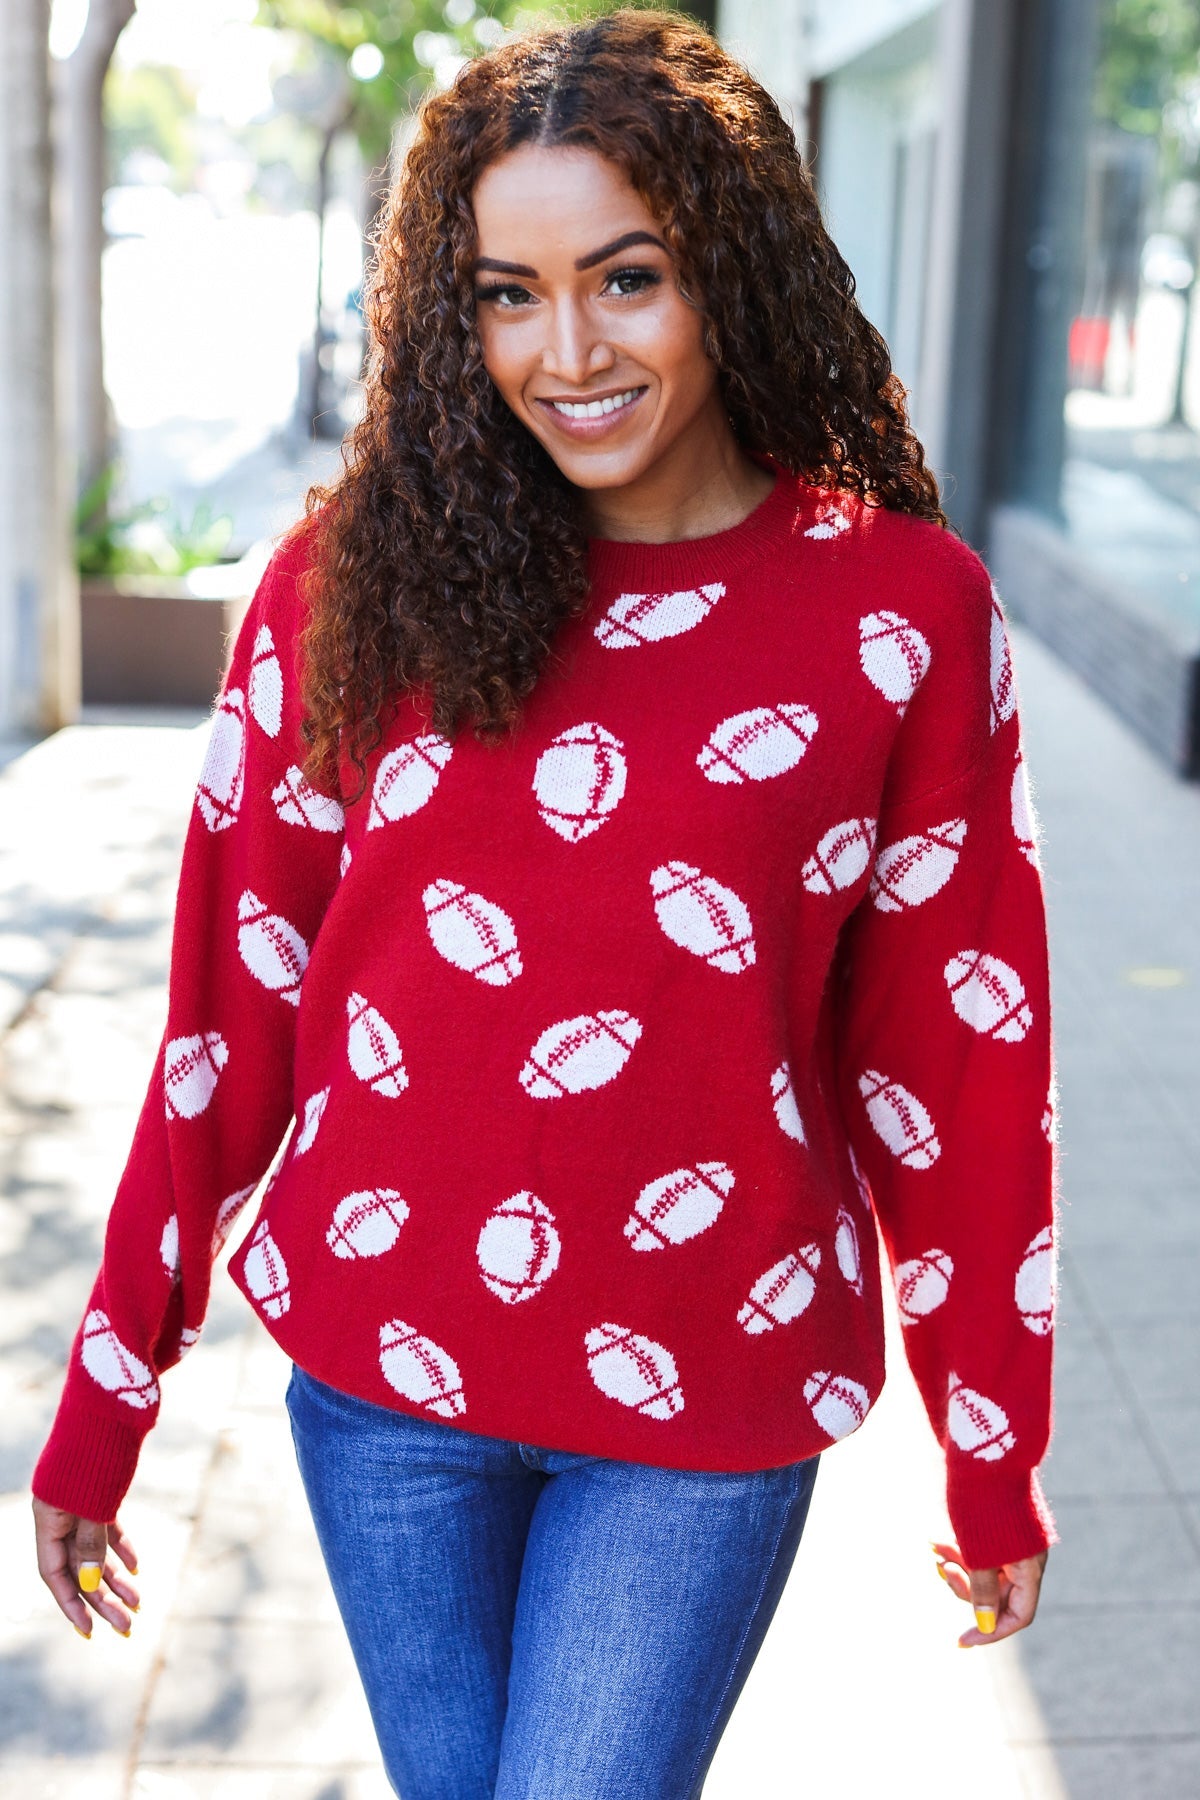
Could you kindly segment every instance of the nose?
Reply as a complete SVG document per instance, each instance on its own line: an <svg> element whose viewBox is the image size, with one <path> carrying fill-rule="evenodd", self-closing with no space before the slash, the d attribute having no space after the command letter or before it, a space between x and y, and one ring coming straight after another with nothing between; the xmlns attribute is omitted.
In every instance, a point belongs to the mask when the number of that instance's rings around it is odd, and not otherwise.
<svg viewBox="0 0 1200 1800"><path fill-rule="evenodd" d="M565 298L552 312L549 336L543 352L543 366L547 373L573 386L582 386L590 376L604 372L615 364L615 351L597 332L586 309Z"/></svg>

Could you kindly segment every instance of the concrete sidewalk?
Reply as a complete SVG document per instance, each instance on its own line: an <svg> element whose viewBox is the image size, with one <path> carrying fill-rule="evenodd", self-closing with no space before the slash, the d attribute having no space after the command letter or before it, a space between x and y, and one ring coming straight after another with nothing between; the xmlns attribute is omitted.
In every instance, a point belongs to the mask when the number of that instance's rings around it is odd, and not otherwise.
<svg viewBox="0 0 1200 1800"><path fill-rule="evenodd" d="M1037 1625L1009 1644L965 1655L955 1644L970 1615L937 1578L927 1540L944 1532L939 1456L895 1341L888 1389L863 1430L825 1456L802 1548L778 1614L713 1766L705 1800L893 1795L1157 1800L1200 1792L1200 1191L1200 790L1180 784L1035 641L1014 631L1028 754L1045 837L1061 1084L1064 1254L1056 1436L1045 1474L1064 1540L1052 1553ZM32 1565L26 1480L58 1396L63 1361L95 1270L106 1211L126 1153L164 1015L162 979L180 837L203 744L203 729L104 723L67 730L8 763L0 783L0 1046L0 1156L7 1199L0 1217L0 1345L7 1372L0 1466L7 1557L0 1684L0 1794L26 1800L382 1800L388 1792L298 1485L281 1397L288 1368L229 1281L219 1278L202 1345L166 1378L163 1411L122 1518L140 1552L143 1605L128 1642L101 1626L84 1645L54 1611Z"/></svg>

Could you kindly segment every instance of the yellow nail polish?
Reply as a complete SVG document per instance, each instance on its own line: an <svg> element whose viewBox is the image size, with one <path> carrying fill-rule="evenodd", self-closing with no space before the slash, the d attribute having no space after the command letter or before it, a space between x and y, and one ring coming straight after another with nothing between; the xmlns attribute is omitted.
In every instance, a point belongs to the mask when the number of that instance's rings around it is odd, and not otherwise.
<svg viewBox="0 0 1200 1800"><path fill-rule="evenodd" d="M117 1633L125 1638L129 1638L131 1635L131 1627L122 1632Z"/></svg>
<svg viewBox="0 0 1200 1800"><path fill-rule="evenodd" d="M80 1565L78 1576L78 1583L82 1592L95 1592L99 1588L103 1571L102 1564L91 1562L85 1562Z"/></svg>
<svg viewBox="0 0 1200 1800"><path fill-rule="evenodd" d="M996 1630L996 1615L994 1609L983 1607L975 1607L975 1614L976 1623L979 1630L985 1634L991 1635Z"/></svg>
<svg viewBox="0 0 1200 1800"><path fill-rule="evenodd" d="M132 1576L137 1576L139 1572L137 1563L136 1562L128 1568L128 1573Z"/></svg>
<svg viewBox="0 0 1200 1800"><path fill-rule="evenodd" d="M136 1615L140 1610L140 1604L136 1605L130 1605L130 1611Z"/></svg>
<svg viewBox="0 0 1200 1800"><path fill-rule="evenodd" d="M935 1565L939 1575L945 1582L948 1578L944 1564L939 1560Z"/></svg>
<svg viewBox="0 0 1200 1800"><path fill-rule="evenodd" d="M91 1633L76 1625L73 1626L76 1633L86 1640L90 1640Z"/></svg>

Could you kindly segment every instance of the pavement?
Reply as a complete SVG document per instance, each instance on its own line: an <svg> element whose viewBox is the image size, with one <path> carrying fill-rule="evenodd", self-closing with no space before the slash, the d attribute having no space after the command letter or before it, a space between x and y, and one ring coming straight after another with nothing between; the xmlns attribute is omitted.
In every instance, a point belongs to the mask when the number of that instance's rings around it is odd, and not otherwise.
<svg viewBox="0 0 1200 1800"><path fill-rule="evenodd" d="M1055 1435L1044 1477L1060 1526L1034 1628L1007 1643L964 1653L955 1644L970 1615L936 1576L928 1541L946 1533L938 1455L891 1323L889 1386L862 1430L825 1455L806 1532L779 1610L713 1764L705 1800L973 1796L973 1800L1165 1800L1200 1793L1200 1067L1200 788L1181 783L1037 641L1013 629L1028 758L1043 829L1060 1074L1063 1257ZM204 742L203 721L91 715L87 722L12 753L0 771L0 1345L8 1397L0 1422L0 1528L9 1547L0 1606L0 1796L44 1800L386 1800L372 1734L299 1488L281 1396L289 1368L230 1281L219 1277L202 1345L165 1378L163 1410L121 1517L140 1555L142 1606L128 1641L100 1626L84 1644L56 1613L34 1569L26 1482L58 1397L64 1358L95 1272L106 1211L128 1147L164 1016L163 979L180 842Z"/></svg>

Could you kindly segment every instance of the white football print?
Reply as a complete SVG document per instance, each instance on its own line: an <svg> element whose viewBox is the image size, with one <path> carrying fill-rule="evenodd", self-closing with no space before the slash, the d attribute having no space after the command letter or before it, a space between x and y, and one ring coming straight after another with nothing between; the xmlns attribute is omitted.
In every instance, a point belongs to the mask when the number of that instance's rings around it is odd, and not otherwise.
<svg viewBox="0 0 1200 1800"><path fill-rule="evenodd" d="M903 713L929 668L931 659L930 647L924 635L903 616L893 611L884 610L870 613L861 618L859 628L861 668L873 686Z"/></svg>
<svg viewBox="0 0 1200 1800"><path fill-rule="evenodd" d="M863 1385L844 1375L836 1375L824 1370L814 1372L805 1382L804 1395L818 1425L832 1439L840 1439L854 1431L865 1419L869 1405L869 1392Z"/></svg>
<svg viewBox="0 0 1200 1800"><path fill-rule="evenodd" d="M457 882L441 878L426 887L422 896L430 938L439 954L454 965L489 985L504 986L517 978L523 969L513 920L502 908Z"/></svg>
<svg viewBox="0 0 1200 1800"><path fill-rule="evenodd" d="M252 1183L228 1195L221 1203L215 1219L211 1254L214 1259L223 1247L236 1219L255 1190L257 1183Z"/></svg>
<svg viewBox="0 0 1200 1800"><path fill-rule="evenodd" d="M971 1028L1000 1042L1015 1043L1024 1039L1032 1025L1032 1011L1025 997L1025 989L1017 972L997 957L969 949L958 953L948 961L943 972L955 1012Z"/></svg>
<svg viewBox="0 0 1200 1800"><path fill-rule="evenodd" d="M603 1394L649 1418L666 1421L683 1410L684 1399L674 1358L664 1346L621 1325L605 1322L587 1332L584 1340L591 1379Z"/></svg>
<svg viewBox="0 0 1200 1800"><path fill-rule="evenodd" d="M348 843L344 843L339 858L339 876L344 877L350 866L352 859L352 852Z"/></svg>
<svg viewBox="0 0 1200 1800"><path fill-rule="evenodd" d="M290 1287L286 1264L264 1218L256 1227L243 1260L243 1272L247 1287L268 1317L279 1320L290 1308Z"/></svg>
<svg viewBox="0 0 1200 1800"><path fill-rule="evenodd" d="M999 1404L963 1384L955 1373L949 1374L949 1395L947 1424L950 1437L956 1447L982 1461L996 1461L1014 1447L1015 1437L1006 1414Z"/></svg>
<svg viewBox="0 0 1200 1800"><path fill-rule="evenodd" d="M534 1193L521 1190L500 1203L486 1219L477 1239L476 1253L482 1279L491 1292L506 1303L519 1303L536 1295L558 1266L562 1244L551 1210Z"/></svg>
<svg viewBox="0 0 1200 1800"><path fill-rule="evenodd" d="M293 1151L294 1156L300 1156L309 1150L316 1138L331 1089L327 1086L310 1096L305 1102L303 1122L296 1138Z"/></svg>
<svg viewBox="0 0 1200 1800"><path fill-rule="evenodd" d="M818 729L818 717L807 707L798 703L781 703L774 706L762 706L727 717L717 725L695 759L702 773L713 783L728 785L767 780L790 771L799 763Z"/></svg>
<svg viewBox="0 0 1200 1800"><path fill-rule="evenodd" d="M894 913L923 904L942 890L953 874L967 830L966 821L960 818L945 821L892 843L880 850L873 869L869 889L870 897L879 911Z"/></svg>
<svg viewBox="0 0 1200 1800"><path fill-rule="evenodd" d="M859 1078L859 1087L873 1128L891 1152L907 1167L920 1170L929 1169L940 1155L941 1148L933 1123L925 1107L909 1090L879 1071L868 1069Z"/></svg>
<svg viewBox="0 0 1200 1800"><path fill-rule="evenodd" d="M257 723L268 736L273 738L278 735L282 721L283 683L281 670L270 629L264 624L259 630L254 643L248 686L250 710Z"/></svg>
<svg viewBox="0 0 1200 1800"><path fill-rule="evenodd" d="M401 1396L443 1418L452 1419L465 1413L466 1405L459 1368L447 1351L401 1319L391 1319L380 1328L380 1365L384 1377Z"/></svg>
<svg viewBox="0 0 1200 1800"><path fill-rule="evenodd" d="M395 1189L379 1188L355 1192L342 1199L335 1208L326 1236L327 1243L336 1256L344 1260L378 1256L393 1248L410 1208Z"/></svg>
<svg viewBox="0 0 1200 1800"><path fill-rule="evenodd" d="M178 1214L172 1213L164 1226L160 1242L160 1255L164 1268L173 1281L178 1279L180 1271L180 1246Z"/></svg>
<svg viewBox="0 0 1200 1800"><path fill-rule="evenodd" d="M803 1124L795 1096L789 1063L785 1061L772 1073L771 1086L774 1113L781 1130L799 1144L804 1144L805 1136Z"/></svg>
<svg viewBox="0 0 1200 1800"><path fill-rule="evenodd" d="M854 1219L845 1208L838 1208L835 1242L835 1254L840 1272L858 1296L863 1294L863 1273L860 1247L857 1229Z"/></svg>
<svg viewBox="0 0 1200 1800"><path fill-rule="evenodd" d="M401 1048L395 1033L386 1020L361 994L352 993L347 1000L348 1029L347 1042L348 1059L353 1072L376 1093L387 1098L398 1098L408 1086L409 1079L403 1063Z"/></svg>
<svg viewBox="0 0 1200 1800"><path fill-rule="evenodd" d="M244 788L245 760L245 705L242 691L234 688L222 695L213 718L205 756L197 786L195 802L208 829L217 832L230 827L238 816Z"/></svg>
<svg viewBox="0 0 1200 1800"><path fill-rule="evenodd" d="M180 1341L180 1353L181 1357L189 1351L199 1339L202 1327L185 1327L181 1330Z"/></svg>
<svg viewBox="0 0 1200 1800"><path fill-rule="evenodd" d="M438 734L423 734L386 755L379 763L374 781L367 828L374 829L413 814L429 801L452 754L452 743Z"/></svg>
<svg viewBox="0 0 1200 1800"><path fill-rule="evenodd" d="M822 509L816 523L804 531L804 537L811 540L826 541L835 538L850 528L850 518L835 505L829 504Z"/></svg>
<svg viewBox="0 0 1200 1800"><path fill-rule="evenodd" d="M627 770L623 744L601 724L586 721L565 731L553 739L537 760L532 784L541 819L568 843L577 843L593 834L608 820L625 793Z"/></svg>
<svg viewBox="0 0 1200 1800"><path fill-rule="evenodd" d="M698 589L656 594L621 594L611 605L595 627L595 636L603 646L614 649L638 646L681 635L701 623L725 593L724 584L705 584Z"/></svg>
<svg viewBox="0 0 1200 1800"><path fill-rule="evenodd" d="M220 1074L227 1064L229 1052L224 1039L214 1031L171 1039L164 1048L164 1086L167 1118L193 1118L203 1113L211 1100Z"/></svg>
<svg viewBox="0 0 1200 1800"><path fill-rule="evenodd" d="M154 1405L159 1397L159 1388L150 1368L128 1349L117 1336L106 1313L98 1309L91 1309L85 1318L81 1341L81 1360L88 1374L103 1388L134 1408L145 1409Z"/></svg>
<svg viewBox="0 0 1200 1800"><path fill-rule="evenodd" d="M616 1010L582 1015L550 1025L537 1039L518 1077L525 1091L533 1098L550 1098L579 1093L603 1086L621 1072L643 1029L639 1021L624 1011Z"/></svg>
<svg viewBox="0 0 1200 1800"><path fill-rule="evenodd" d="M990 727L992 732L1012 717L1016 709L1016 692L1010 650L1003 613L997 592L993 584L990 636L990 686L991 692Z"/></svg>
<svg viewBox="0 0 1200 1800"><path fill-rule="evenodd" d="M1026 763L1023 754L1018 756L1014 769L1010 793L1012 829L1022 853L1036 869L1039 865L1039 857L1035 816L1031 800Z"/></svg>
<svg viewBox="0 0 1200 1800"><path fill-rule="evenodd" d="M290 765L283 778L272 791L272 800L278 817L285 823L332 834L342 832L345 820L342 807L335 799L314 789L298 766Z"/></svg>
<svg viewBox="0 0 1200 1800"><path fill-rule="evenodd" d="M803 866L801 874L804 887L811 894L826 895L850 888L866 873L875 850L877 827L875 818L846 820L834 826L823 835L813 854Z"/></svg>
<svg viewBox="0 0 1200 1800"><path fill-rule="evenodd" d="M1049 1336L1053 1328L1057 1284L1056 1251L1052 1226L1047 1226L1035 1236L1026 1249L1018 1268L1015 1283L1015 1300L1023 1322L1037 1336Z"/></svg>
<svg viewBox="0 0 1200 1800"><path fill-rule="evenodd" d="M293 1005L299 1005L301 983L309 956L308 945L298 931L282 916L270 913L265 903L247 888L240 897L238 907L238 949L245 966L260 983Z"/></svg>
<svg viewBox="0 0 1200 1800"><path fill-rule="evenodd" d="M930 1248L919 1255L897 1265L894 1271L894 1280L901 1320L904 1325L913 1325L945 1303L954 1270L953 1260L948 1253L938 1248Z"/></svg>
<svg viewBox="0 0 1200 1800"><path fill-rule="evenodd" d="M738 1321L749 1335L759 1335L791 1322L805 1311L815 1294L815 1275L822 1259L819 1247L813 1242L802 1247L798 1253L785 1256L758 1278L738 1314Z"/></svg>
<svg viewBox="0 0 1200 1800"><path fill-rule="evenodd" d="M624 1228L624 1235L635 1251L648 1251L680 1244L708 1229L717 1219L734 1184L734 1173L724 1162L714 1161L675 1170L652 1181L643 1188L634 1204L633 1211Z"/></svg>
<svg viewBox="0 0 1200 1800"><path fill-rule="evenodd" d="M653 869L650 879L657 919L666 936L681 947L704 959L712 968L731 973L742 972L755 963L756 955L751 919L745 904L735 892L685 862L672 862Z"/></svg>

